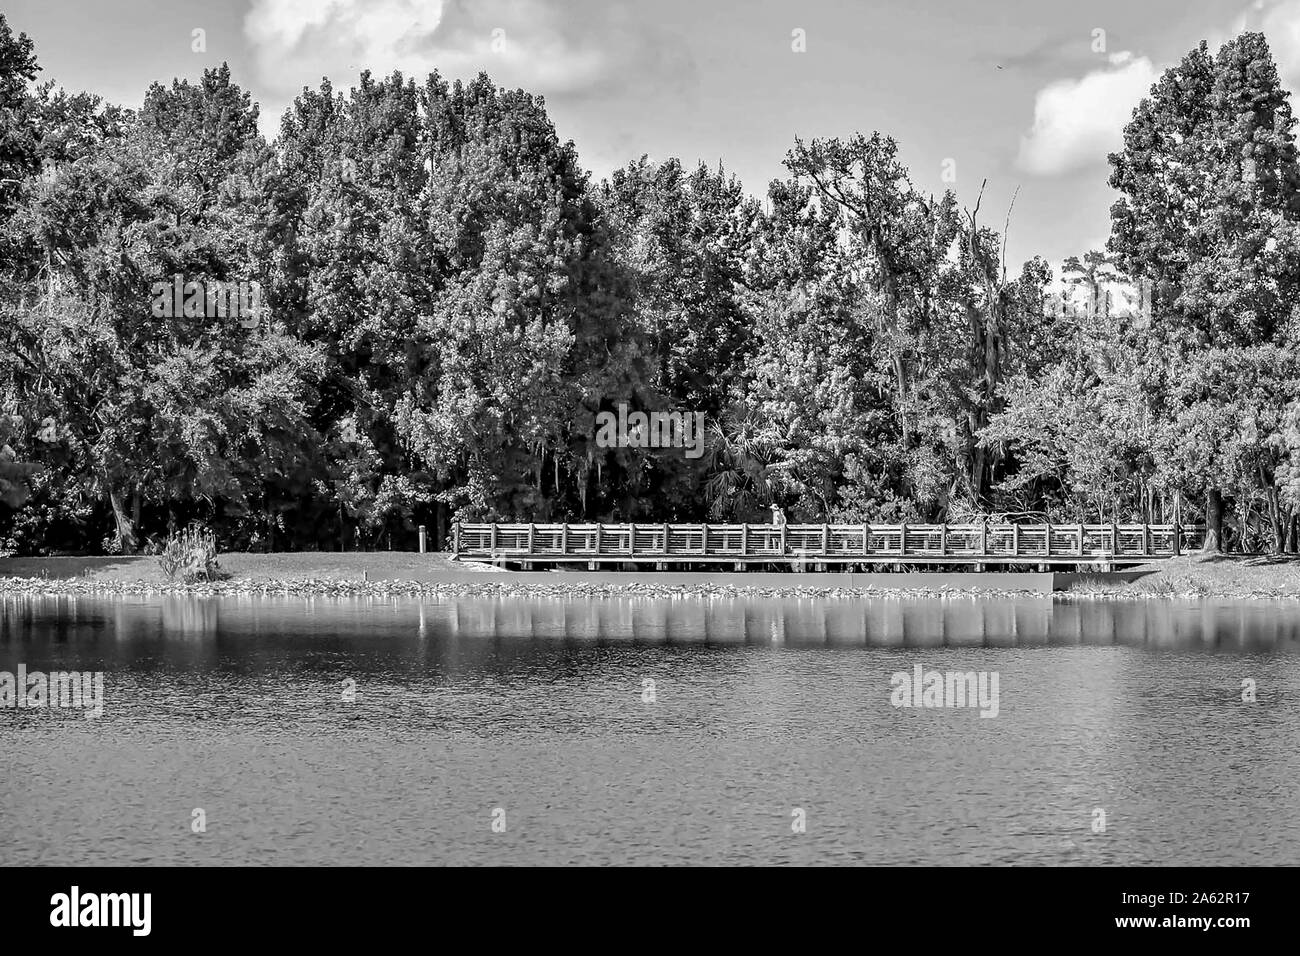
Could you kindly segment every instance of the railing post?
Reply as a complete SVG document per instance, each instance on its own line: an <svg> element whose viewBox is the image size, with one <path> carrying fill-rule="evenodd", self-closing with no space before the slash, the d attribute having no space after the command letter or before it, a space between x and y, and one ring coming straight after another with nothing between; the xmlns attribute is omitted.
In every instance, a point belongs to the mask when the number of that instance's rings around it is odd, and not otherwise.
<svg viewBox="0 0 1300 956"><path fill-rule="evenodd" d="M787 551L788 545L787 526L783 524L780 528L780 552L783 557Z"/></svg>
<svg viewBox="0 0 1300 956"><path fill-rule="evenodd" d="M663 523L663 552L666 556L670 553L669 544L669 527L668 523Z"/></svg>
<svg viewBox="0 0 1300 956"><path fill-rule="evenodd" d="M1020 527L1018 523L1012 524L1012 552L1013 556L1020 557Z"/></svg>
<svg viewBox="0 0 1300 956"><path fill-rule="evenodd" d="M1142 529L1142 552L1143 556L1150 556L1150 524L1143 524Z"/></svg>
<svg viewBox="0 0 1300 956"><path fill-rule="evenodd" d="M601 553L602 536L603 524L597 521L596 525L594 554L597 560Z"/></svg>
<svg viewBox="0 0 1300 956"><path fill-rule="evenodd" d="M1050 558L1052 553L1052 527L1050 521L1045 524L1046 533L1045 546L1045 556Z"/></svg>
<svg viewBox="0 0 1300 956"><path fill-rule="evenodd" d="M829 526L827 523L823 523L822 531L821 552L822 556L828 555L829 551Z"/></svg>
<svg viewBox="0 0 1300 956"><path fill-rule="evenodd" d="M535 551L535 523L531 522L529 524L528 537L528 542L527 546L529 555L532 556Z"/></svg>
<svg viewBox="0 0 1300 956"><path fill-rule="evenodd" d="M988 523L987 516L983 516L981 522L980 554L986 556L988 553Z"/></svg>
<svg viewBox="0 0 1300 956"><path fill-rule="evenodd" d="M1084 554L1084 548L1085 526L1081 522L1078 526L1078 534L1077 553L1081 558Z"/></svg>
<svg viewBox="0 0 1300 956"><path fill-rule="evenodd" d="M1176 521L1173 527L1173 553L1176 557L1181 555L1181 527Z"/></svg>
<svg viewBox="0 0 1300 956"><path fill-rule="evenodd" d="M490 548L489 546L490 555L495 558L497 550L498 532L497 523L493 522L491 525L490 536Z"/></svg>
<svg viewBox="0 0 1300 956"><path fill-rule="evenodd" d="M748 523L742 523L741 528L741 555L748 558Z"/></svg>
<svg viewBox="0 0 1300 956"><path fill-rule="evenodd" d="M1110 547L1110 551L1112 559L1119 554L1120 539L1118 526L1116 522L1112 521L1111 526Z"/></svg>
<svg viewBox="0 0 1300 956"><path fill-rule="evenodd" d="M569 529L567 521L561 525L561 538L560 545L561 553L567 555L568 551L568 533Z"/></svg>
<svg viewBox="0 0 1300 956"><path fill-rule="evenodd" d="M870 553L870 549L869 545L870 537L870 527L868 523L863 523L863 538L862 555L867 557Z"/></svg>
<svg viewBox="0 0 1300 956"><path fill-rule="evenodd" d="M900 522L900 549L899 553L900 557L905 557L907 552L907 544L906 540L907 532L907 521Z"/></svg>
<svg viewBox="0 0 1300 956"><path fill-rule="evenodd" d="M702 536L701 555L708 555L708 539L709 527L707 523L702 523Z"/></svg>
<svg viewBox="0 0 1300 956"><path fill-rule="evenodd" d="M940 556L947 556L947 538L948 526L946 520L941 524L940 537Z"/></svg>
<svg viewBox="0 0 1300 956"><path fill-rule="evenodd" d="M628 553L631 557L635 555L636 543L636 523L630 523L629 526L630 530L629 537Z"/></svg>

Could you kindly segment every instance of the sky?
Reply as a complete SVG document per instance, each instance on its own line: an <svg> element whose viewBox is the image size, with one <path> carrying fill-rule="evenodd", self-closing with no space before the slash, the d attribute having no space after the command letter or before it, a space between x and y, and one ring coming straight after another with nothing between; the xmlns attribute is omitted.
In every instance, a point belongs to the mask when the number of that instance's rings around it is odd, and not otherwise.
<svg viewBox="0 0 1300 956"><path fill-rule="evenodd" d="M1300 0L744 0L244 0L3 0L10 27L32 36L45 79L136 108L151 81L196 76L224 61L262 108L262 131L273 138L282 112L304 86L316 87L326 75L339 90L353 86L361 70L468 78L484 70L499 84L542 93L561 138L574 140L581 160L597 179L641 155L723 165L761 197L795 140L881 131L895 137L917 187L935 193L951 187L971 207L987 179L980 220L1001 230L1014 194L1008 241L1010 268L1036 254L1053 263L1103 245L1110 229L1107 153L1120 147L1123 124L1161 72L1204 39L1215 47L1245 29L1264 30L1288 89L1300 90Z"/></svg>

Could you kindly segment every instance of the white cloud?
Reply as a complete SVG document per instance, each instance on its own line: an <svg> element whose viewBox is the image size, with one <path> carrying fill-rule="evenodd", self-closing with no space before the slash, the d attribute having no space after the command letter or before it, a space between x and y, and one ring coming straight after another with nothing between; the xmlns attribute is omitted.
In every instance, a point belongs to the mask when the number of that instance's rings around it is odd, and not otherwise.
<svg viewBox="0 0 1300 956"><path fill-rule="evenodd" d="M360 71L355 65L359 59L380 74L400 67L410 56L410 50L430 42L441 22L443 7L441 0L378 0L372 3L355 0L254 0L243 27L253 47L260 76L266 85L279 93L292 94L305 85L316 86L322 77L346 71L354 76Z"/></svg>
<svg viewBox="0 0 1300 956"><path fill-rule="evenodd" d="M1122 131L1133 110L1159 77L1160 69L1146 57L1134 57L1129 51L1111 55L1105 68L1089 72L1081 78L1057 80L1038 91L1035 101L1033 126L1022 138L1016 164L1022 170L1035 175L1052 176L1104 162L1108 153L1122 147Z"/></svg>
<svg viewBox="0 0 1300 956"><path fill-rule="evenodd" d="M1122 131L1139 101L1147 94L1167 64L1158 64L1125 51L1110 56L1107 67L1090 72L1079 79L1061 79L1037 91L1032 128L1022 136L1016 163L1019 168L1032 174L1050 176L1105 162L1106 155L1122 146ZM1206 35L1212 51L1247 29L1262 31L1267 38L1283 84L1294 93L1300 91L1300 0L1253 0L1223 29L1210 30Z"/></svg>
<svg viewBox="0 0 1300 956"><path fill-rule="evenodd" d="M381 77L397 69L419 80L435 68L448 78L466 78L486 70L499 85L522 87L542 94L583 95L642 80L670 81L692 71L665 36L630 23L621 4L590 0L254 0L243 27L254 49L261 79L273 91L286 97L329 76L336 86L351 86L364 68Z"/></svg>

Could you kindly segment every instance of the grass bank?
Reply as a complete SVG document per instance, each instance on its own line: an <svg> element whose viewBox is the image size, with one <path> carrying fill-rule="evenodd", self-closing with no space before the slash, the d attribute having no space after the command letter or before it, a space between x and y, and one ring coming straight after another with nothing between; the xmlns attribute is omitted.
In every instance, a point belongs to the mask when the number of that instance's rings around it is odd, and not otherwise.
<svg viewBox="0 0 1300 956"><path fill-rule="evenodd" d="M0 593L75 594L317 595L358 596L543 596L566 597L625 595L647 596L794 597L916 596L928 594L977 596L1043 594L1050 589L1050 576L1013 575L882 575L868 584L859 576L828 574L751 574L504 572L485 564L453 562L445 555L402 552L319 553L221 554L218 559L225 578L219 581L182 584L166 580L155 557L61 557L0 559Z"/></svg>
<svg viewBox="0 0 1300 956"><path fill-rule="evenodd" d="M466 567L441 554L421 554L409 552L296 552L292 553L223 553L218 556L220 567L229 577L221 583L233 586L286 583L358 581L366 577L374 581L403 581L431 582L447 571ZM161 572L157 555L104 557L30 557L0 558L0 578L43 579L60 582L105 585L141 583L158 587L172 587Z"/></svg>
<svg viewBox="0 0 1300 956"><path fill-rule="evenodd" d="M181 584L165 580L155 556L0 558L0 593L74 594L323 595L354 596L605 596L609 595L680 596L688 595L821 597L890 596L1023 596L1041 592L999 572L957 575L959 584L934 573L933 586L916 584L917 575L899 576L897 587L883 574L869 585L841 586L832 575L792 576L787 584L766 573L747 585L744 575L725 575L726 583L685 575L624 574L505 573L486 565L452 562L446 555L403 552L312 552L263 554L235 553L219 555L225 579L209 583ZM1059 598L1223 598L1300 599L1300 559L1241 556L1203 556L1193 555L1143 566L1127 581L1084 575L1074 578Z"/></svg>
<svg viewBox="0 0 1300 956"><path fill-rule="evenodd" d="M1223 598L1250 599L1300 599L1300 556L1201 555L1195 554L1153 563L1138 569L1143 575L1127 583L1085 576L1071 586L1067 594L1118 597Z"/></svg>

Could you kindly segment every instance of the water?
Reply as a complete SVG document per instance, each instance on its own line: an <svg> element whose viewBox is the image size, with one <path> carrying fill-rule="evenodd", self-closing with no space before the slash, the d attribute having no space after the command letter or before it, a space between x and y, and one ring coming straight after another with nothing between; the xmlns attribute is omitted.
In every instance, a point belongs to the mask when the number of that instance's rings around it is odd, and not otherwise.
<svg viewBox="0 0 1300 956"><path fill-rule="evenodd" d="M107 701L97 720L73 710L0 710L0 862L11 864L542 864L585 863L1295 864L1300 852L1300 604L997 601L965 599L770 601L679 599L381 601L360 600L12 597L0 600L0 670L103 670ZM998 673L999 716L981 719L978 710L891 707L891 674L916 666ZM1242 702L1242 680L1256 681L1257 702ZM497 810L504 811L505 832L492 831ZM199 808L207 831L191 832Z"/></svg>

